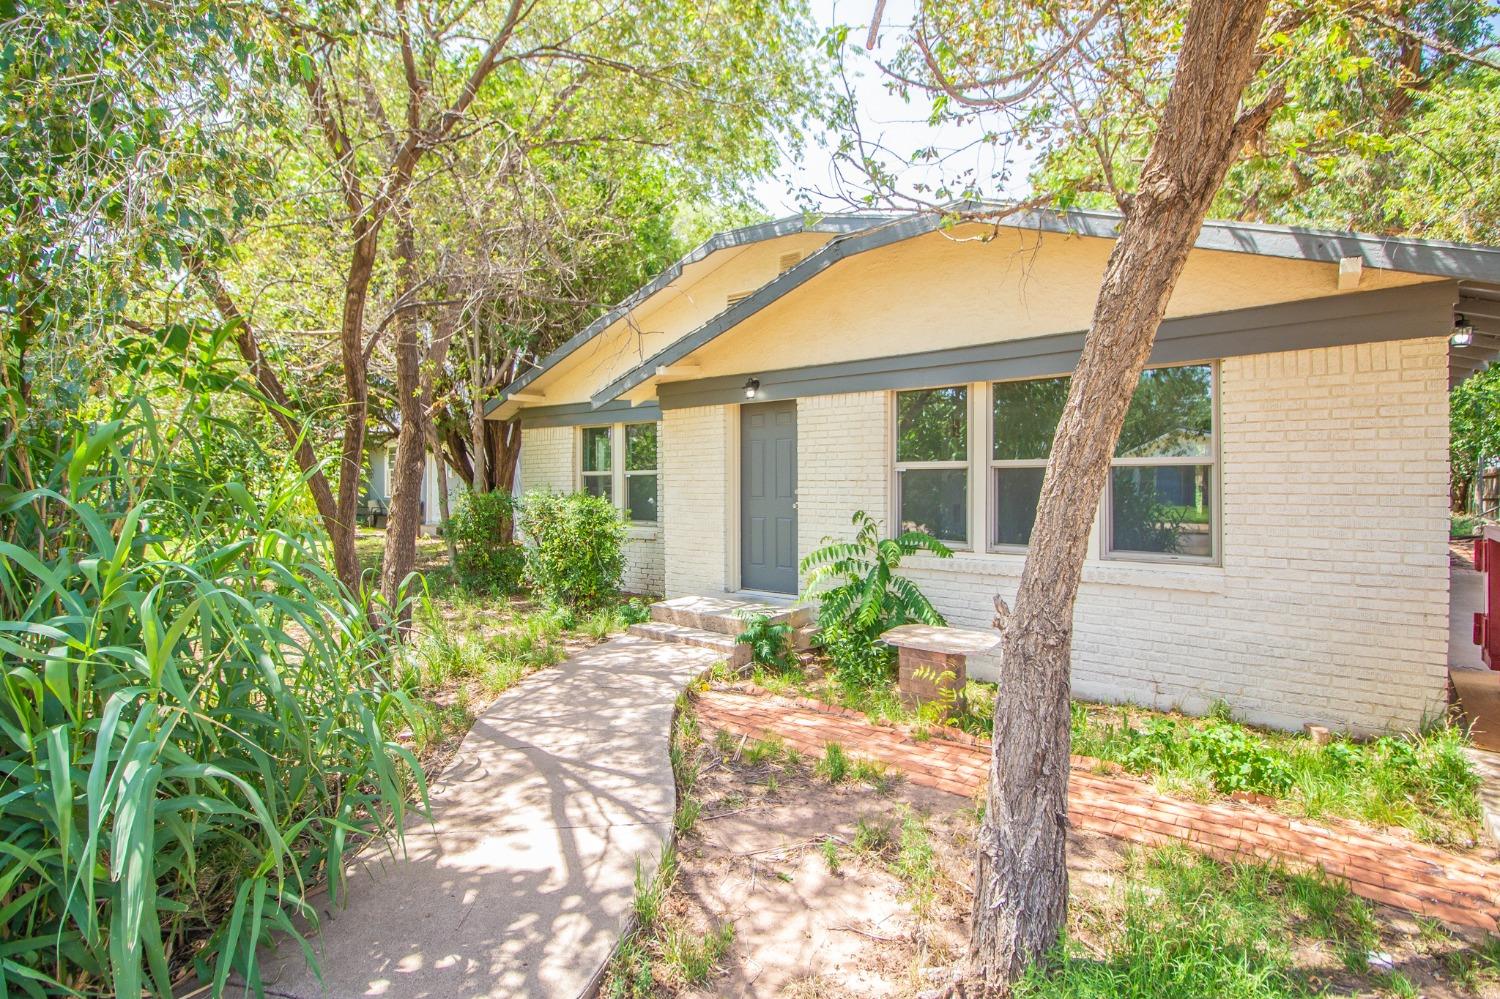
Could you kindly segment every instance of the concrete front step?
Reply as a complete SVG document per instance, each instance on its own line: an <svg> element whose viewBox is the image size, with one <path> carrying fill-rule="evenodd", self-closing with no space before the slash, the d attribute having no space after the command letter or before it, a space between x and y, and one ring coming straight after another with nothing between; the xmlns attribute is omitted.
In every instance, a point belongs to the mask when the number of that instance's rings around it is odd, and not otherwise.
<svg viewBox="0 0 1500 999"><path fill-rule="evenodd" d="M701 596L696 594L658 602L651 606L652 621L683 627L733 636L743 633L748 618L764 615L773 623L786 623L799 630L812 625L816 609L809 605L786 602L740 598L727 595Z"/></svg>
<svg viewBox="0 0 1500 999"><path fill-rule="evenodd" d="M742 667L750 661L751 651L749 646L736 643L732 636L718 632L655 620L651 622L633 624L627 629L630 635L666 643L683 645L706 649L719 653L734 668Z"/></svg>

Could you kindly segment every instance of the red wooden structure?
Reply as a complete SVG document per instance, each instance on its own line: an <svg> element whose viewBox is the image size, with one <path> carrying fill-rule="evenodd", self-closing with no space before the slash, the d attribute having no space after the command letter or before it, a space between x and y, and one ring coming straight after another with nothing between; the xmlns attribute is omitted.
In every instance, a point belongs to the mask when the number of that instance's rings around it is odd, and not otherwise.
<svg viewBox="0 0 1500 999"><path fill-rule="evenodd" d="M1484 663L1492 670L1500 670L1500 527L1485 525L1480 536L1476 541L1474 563L1477 570L1485 574L1484 591L1484 610L1474 614L1473 642L1480 647Z"/></svg>

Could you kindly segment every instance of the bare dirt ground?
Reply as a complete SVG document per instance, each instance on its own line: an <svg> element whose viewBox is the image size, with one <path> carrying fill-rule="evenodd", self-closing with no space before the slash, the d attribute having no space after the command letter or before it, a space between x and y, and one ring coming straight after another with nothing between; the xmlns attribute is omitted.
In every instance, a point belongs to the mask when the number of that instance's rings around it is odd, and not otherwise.
<svg viewBox="0 0 1500 999"><path fill-rule="evenodd" d="M832 784L812 773L810 761L755 759L755 752L706 732L697 752L699 774L693 792L702 809L692 831L678 839L679 874L666 908L672 921L703 935L729 921L734 927L733 940L712 977L695 987L667 987L657 992L686 997L727 996L838 999L845 997L911 997L938 984L963 957L970 905L973 850L979 815L975 802L888 778ZM1500 984L1492 976L1457 984L1449 973L1456 954L1483 941L1436 927L1397 910L1376 906L1380 959L1415 986L1417 992L1391 991L1381 968L1351 974L1335 949L1317 940L1299 944L1293 961L1314 991L1341 996L1421 995L1433 999L1500 998ZM1130 847L1101 835L1071 835L1068 862L1071 879L1070 935L1077 945L1102 957L1119 922L1120 886ZM925 840L931 851L926 873L913 874L909 840ZM903 826L926 829L926 836L902 836Z"/></svg>

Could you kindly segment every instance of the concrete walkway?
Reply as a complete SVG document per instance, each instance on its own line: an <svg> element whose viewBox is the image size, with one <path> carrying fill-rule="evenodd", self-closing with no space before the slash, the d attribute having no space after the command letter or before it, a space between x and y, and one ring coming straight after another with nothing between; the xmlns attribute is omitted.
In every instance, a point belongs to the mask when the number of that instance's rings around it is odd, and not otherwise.
<svg viewBox="0 0 1500 999"><path fill-rule="evenodd" d="M675 698L689 681L721 658L712 651L627 637L598 646L518 684L481 716L432 792L433 824L415 818L408 825L405 857L368 849L351 872L345 908L319 901L324 923L314 947L320 954L322 983L308 970L296 945L285 941L265 962L266 994L297 999L375 997L384 999L575 998L593 987L628 921L637 861L652 871L670 833L676 797L667 744Z"/></svg>

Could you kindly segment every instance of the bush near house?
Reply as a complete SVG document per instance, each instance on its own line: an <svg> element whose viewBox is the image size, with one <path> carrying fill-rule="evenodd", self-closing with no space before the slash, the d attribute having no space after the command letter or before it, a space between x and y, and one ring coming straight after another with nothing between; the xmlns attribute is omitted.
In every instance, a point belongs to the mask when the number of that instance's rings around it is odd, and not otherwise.
<svg viewBox="0 0 1500 999"><path fill-rule="evenodd" d="M454 544L455 562L454 568L460 585L472 593L509 594L519 589L524 569L524 553L514 541L515 502L510 494L501 492L476 493L471 491L462 495L445 529Z"/></svg>
<svg viewBox="0 0 1500 999"><path fill-rule="evenodd" d="M525 577L538 599L547 603L585 609L596 608L613 601L619 593L623 570L623 547L627 526L617 509L606 499L582 493L562 494L537 491L523 497L519 521L527 546L525 557Z"/></svg>

